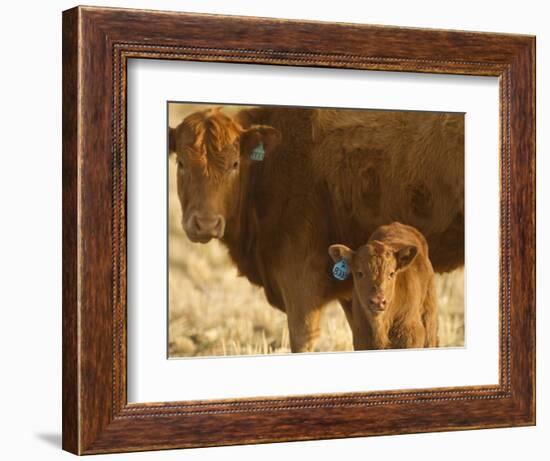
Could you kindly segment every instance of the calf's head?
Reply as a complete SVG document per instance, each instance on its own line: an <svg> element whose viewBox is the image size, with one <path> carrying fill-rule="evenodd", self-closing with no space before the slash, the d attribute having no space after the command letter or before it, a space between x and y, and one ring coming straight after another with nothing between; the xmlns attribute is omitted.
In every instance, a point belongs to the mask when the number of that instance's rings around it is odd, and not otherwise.
<svg viewBox="0 0 550 461"><path fill-rule="evenodd" d="M250 173L251 164L270 154L280 142L280 133L270 126L253 125L245 130L232 118L224 114L218 109L210 109L190 114L175 128L169 128L169 151L177 156L177 189L182 211L182 227L191 241L205 243L214 238L223 238L227 219L238 209L239 193L241 189L243 177Z"/></svg>
<svg viewBox="0 0 550 461"><path fill-rule="evenodd" d="M384 311L391 304L394 297L397 275L411 264L417 254L417 246L409 245L402 245L396 248L383 242L374 240L367 243L355 251L344 245L337 244L329 246L329 253L334 262L345 260L353 276L354 288L354 294L366 312L377 315Z"/></svg>

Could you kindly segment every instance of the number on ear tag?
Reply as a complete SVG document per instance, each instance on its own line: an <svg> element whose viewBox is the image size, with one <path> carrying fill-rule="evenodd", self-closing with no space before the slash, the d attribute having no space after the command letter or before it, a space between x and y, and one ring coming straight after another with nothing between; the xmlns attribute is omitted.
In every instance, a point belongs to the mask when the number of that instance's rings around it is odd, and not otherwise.
<svg viewBox="0 0 550 461"><path fill-rule="evenodd" d="M333 276L337 279L342 281L347 279L349 275L349 268L346 259L342 259L337 262L334 265L332 270Z"/></svg>
<svg viewBox="0 0 550 461"><path fill-rule="evenodd" d="M262 161L264 160L265 152L264 148L263 143L260 142L252 151L250 155L250 159L257 161Z"/></svg>

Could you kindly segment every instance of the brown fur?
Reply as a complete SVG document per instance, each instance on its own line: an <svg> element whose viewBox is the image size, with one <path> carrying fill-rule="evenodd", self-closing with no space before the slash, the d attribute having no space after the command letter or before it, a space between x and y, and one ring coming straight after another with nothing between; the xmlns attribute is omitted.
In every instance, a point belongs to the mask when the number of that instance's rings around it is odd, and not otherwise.
<svg viewBox="0 0 550 461"><path fill-rule="evenodd" d="M436 347L438 343L437 303L434 280L434 272L428 256L428 247L425 239L415 228L395 222L377 229L366 244L354 251L343 245L331 245L328 251L335 262L344 259L348 262L353 279L352 316L355 349L374 349Z"/></svg>
<svg viewBox="0 0 550 461"><path fill-rule="evenodd" d="M344 226L336 239L354 247L362 244L377 227L395 220L414 226L421 231L429 243L432 263L437 272L447 272L464 264L464 115L418 112L320 110L315 112L315 152L312 157L314 171L319 179L326 181L338 221L345 223L355 222L356 226Z"/></svg>
<svg viewBox="0 0 550 461"><path fill-rule="evenodd" d="M325 176L320 175L320 166L324 163L329 167L330 161L312 157L335 156L333 146L326 139L338 135L340 128L325 130L326 140L315 140L318 110L291 108L262 108L242 111L232 119L216 109L191 114L176 128L170 129L170 145L178 157L178 191L183 213L183 227L191 240L204 243L213 238L221 238L240 272L253 283L263 287L269 302L287 313L291 345L293 352L313 350L319 331L320 310L330 300L340 299L351 323L351 311L348 301L351 297L351 282L338 282L330 275L331 264L325 250L332 242L341 241L348 245L364 242L375 228L364 220L379 221L387 202L380 198L390 190L382 182L379 170L389 154L383 145L370 148L364 138L362 149L370 155L363 157L368 170L359 178L353 173L344 183L359 182L364 190L360 203L340 197L333 172L327 171ZM265 159L261 161L250 160L250 153L260 142L265 146ZM454 249L447 258L452 261L446 267L458 264ZM388 122L387 128L391 133L396 127ZM327 147L326 151L314 145Z"/></svg>

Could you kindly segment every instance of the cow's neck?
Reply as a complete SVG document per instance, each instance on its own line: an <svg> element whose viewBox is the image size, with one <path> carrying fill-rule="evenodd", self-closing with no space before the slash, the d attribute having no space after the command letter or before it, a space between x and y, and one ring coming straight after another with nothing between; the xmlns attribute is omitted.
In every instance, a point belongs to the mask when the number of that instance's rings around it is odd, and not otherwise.
<svg viewBox="0 0 550 461"><path fill-rule="evenodd" d="M237 192L238 202L232 214L226 217L226 230L222 241L228 248L231 257L237 266L240 273L245 276L253 283L261 285L260 275L256 262L255 252L257 240L257 218L255 202L258 191L259 177L260 179L263 169L263 165L255 165L250 165L249 169L241 174Z"/></svg>

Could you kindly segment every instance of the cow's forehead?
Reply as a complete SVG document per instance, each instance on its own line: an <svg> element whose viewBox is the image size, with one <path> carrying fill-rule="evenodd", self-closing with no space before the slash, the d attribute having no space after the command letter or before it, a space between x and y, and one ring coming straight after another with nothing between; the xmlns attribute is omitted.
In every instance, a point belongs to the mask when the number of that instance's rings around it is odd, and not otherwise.
<svg viewBox="0 0 550 461"><path fill-rule="evenodd" d="M185 147L203 154L211 155L216 153L221 154L225 151L227 147L235 144L240 134L240 127L229 117L217 111L210 110L192 114L185 119L178 128L178 135L182 140Z"/></svg>
<svg viewBox="0 0 550 461"><path fill-rule="evenodd" d="M237 141L240 135L240 127L229 117L217 111L210 110L192 114L185 119L178 128L178 135L182 141L183 149L179 154L187 161L192 170L197 169L207 176L214 177L223 173L234 160L235 155L238 155L238 146Z"/></svg>

